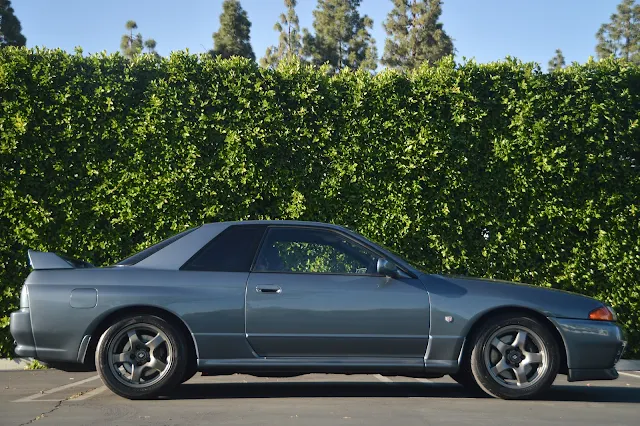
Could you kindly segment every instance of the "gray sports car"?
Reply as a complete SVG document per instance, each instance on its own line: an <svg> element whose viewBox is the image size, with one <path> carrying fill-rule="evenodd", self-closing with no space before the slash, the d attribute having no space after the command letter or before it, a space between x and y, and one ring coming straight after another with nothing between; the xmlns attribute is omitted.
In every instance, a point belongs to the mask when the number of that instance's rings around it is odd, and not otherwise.
<svg viewBox="0 0 640 426"><path fill-rule="evenodd" d="M595 299L560 291L506 282L426 274L384 248L343 227L320 223L285 221L250 221L206 224L180 233L110 267L99 268L51 253L28 251L33 271L23 285L19 311L12 313L10 329L17 343L15 351L18 356L33 357L61 368L96 368L107 387L124 398L139 399L165 394L200 371L212 374L244 373L259 376L286 377L309 373L374 373L428 378L449 375L464 386L506 399L531 398L550 386L558 373L567 374L570 381L617 379L616 364L626 344L613 310Z"/></svg>

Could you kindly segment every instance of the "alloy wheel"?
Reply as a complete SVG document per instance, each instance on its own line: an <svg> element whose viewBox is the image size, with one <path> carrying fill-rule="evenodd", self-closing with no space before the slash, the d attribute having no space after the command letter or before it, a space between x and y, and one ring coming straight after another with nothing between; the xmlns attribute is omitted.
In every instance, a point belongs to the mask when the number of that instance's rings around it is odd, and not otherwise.
<svg viewBox="0 0 640 426"><path fill-rule="evenodd" d="M123 329L117 333L107 346L108 360L110 369L116 379L127 386L137 388L150 386L158 382L166 375L174 361L175 351L170 340L164 332L154 325L142 323L137 323Z"/></svg>
<svg viewBox="0 0 640 426"><path fill-rule="evenodd" d="M540 336L530 329L519 325L511 325L499 329L488 337L483 352L483 360L493 380L499 384L508 388L523 389L533 385L543 378L548 367L548 350Z"/></svg>

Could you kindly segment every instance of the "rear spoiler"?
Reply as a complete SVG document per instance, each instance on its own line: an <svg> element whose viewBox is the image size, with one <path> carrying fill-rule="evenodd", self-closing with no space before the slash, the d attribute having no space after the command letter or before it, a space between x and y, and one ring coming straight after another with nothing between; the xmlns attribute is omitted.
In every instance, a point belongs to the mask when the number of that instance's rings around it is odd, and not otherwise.
<svg viewBox="0 0 640 426"><path fill-rule="evenodd" d="M29 249L28 252L28 256L31 267L35 270L67 269L86 268L91 268L95 266L87 262L73 259L50 252L42 252Z"/></svg>

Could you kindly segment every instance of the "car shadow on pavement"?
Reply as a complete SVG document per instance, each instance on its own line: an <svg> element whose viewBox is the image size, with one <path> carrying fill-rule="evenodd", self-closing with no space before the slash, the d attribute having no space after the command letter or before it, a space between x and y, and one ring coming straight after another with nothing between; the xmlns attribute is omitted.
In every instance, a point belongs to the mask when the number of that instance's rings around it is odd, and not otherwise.
<svg viewBox="0 0 640 426"><path fill-rule="evenodd" d="M577 402L600 402L623 403L640 403L640 388L636 387L608 386L595 386L581 385L577 386L563 385L554 385L543 395L538 399L550 401Z"/></svg>
<svg viewBox="0 0 640 426"><path fill-rule="evenodd" d="M304 398L327 397L434 397L457 398L483 398L485 395L472 395L456 384L432 383L426 385L421 383L342 382L307 382L303 383L279 382L257 383L205 383L183 384L167 397L171 399L207 399L230 398Z"/></svg>
<svg viewBox="0 0 640 426"><path fill-rule="evenodd" d="M465 390L462 386L451 383L413 383L401 382L391 383L369 382L310 382L306 383L276 382L256 382L252 383L185 383L165 398L176 400L189 399L297 398L346 397L387 397L392 398L413 397L436 398L465 398L470 399L491 398L487 395ZM556 385L537 399L543 401L584 402L640 403L640 388L630 387L576 386Z"/></svg>

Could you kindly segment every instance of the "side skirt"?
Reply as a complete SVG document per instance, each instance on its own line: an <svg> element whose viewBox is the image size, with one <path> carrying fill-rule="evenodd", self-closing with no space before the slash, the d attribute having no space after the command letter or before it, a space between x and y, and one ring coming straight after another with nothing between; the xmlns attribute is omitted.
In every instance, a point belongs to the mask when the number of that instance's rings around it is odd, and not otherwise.
<svg viewBox="0 0 640 426"><path fill-rule="evenodd" d="M446 362L433 364L425 370L424 358L384 358L362 357L333 358L325 357L307 357L301 358L283 357L275 358L229 359L198 359L198 370L210 374L220 375L237 373L261 376L273 376L286 377L305 374L316 373L343 374L376 374L431 378L440 377L452 370L457 370L457 365L454 366Z"/></svg>

